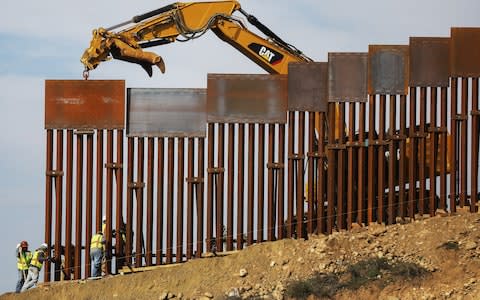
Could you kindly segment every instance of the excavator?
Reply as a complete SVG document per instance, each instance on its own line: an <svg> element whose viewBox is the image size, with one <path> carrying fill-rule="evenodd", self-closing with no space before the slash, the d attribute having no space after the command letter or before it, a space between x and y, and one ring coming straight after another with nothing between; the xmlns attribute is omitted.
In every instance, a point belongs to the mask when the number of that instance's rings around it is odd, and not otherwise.
<svg viewBox="0 0 480 300"><path fill-rule="evenodd" d="M109 28L100 28L93 30L93 37L89 47L84 51L81 61L84 66L84 77L88 78L88 72L96 68L99 64L112 58L138 64L152 77L153 73L153 66L156 66L163 74L165 71L165 64L162 57L153 52L145 51L144 49L178 41L183 42L201 37L209 30L213 31L220 39L230 44L270 74L288 74L288 65L292 62L310 62L314 61L294 46L283 40L254 16L244 11L238 1L212 1L208 2L174 3L140 15L135 16L131 19ZM244 18L252 25L256 27L266 37L261 37L248 29L244 22ZM335 137L339 138L340 133L337 129L341 126L336 126ZM315 129L319 130L318 118L316 118ZM336 105L336 115L339 115L338 105ZM244 17L234 16L237 12ZM338 117L336 122L341 122ZM448 171L451 167L447 165Z"/></svg>
<svg viewBox="0 0 480 300"><path fill-rule="evenodd" d="M100 28L93 30L93 36L90 47L86 49L80 61L85 65L85 74L94 69L102 62L112 58L138 64L147 72L150 78L153 74L153 66L157 66L161 72L165 73L165 64L162 57L153 52L145 51L146 48L163 45L177 41L188 41L201 37L210 29L222 40L230 44L270 74L287 74L289 62L309 62L313 60L303 54L300 50L284 41L254 16L245 12L237 1L217 1L209 2L174 3L152 11L134 17L130 20L108 28ZM242 19L232 14L238 12L244 16L246 20L266 36L266 39L250 31L245 25Z"/></svg>

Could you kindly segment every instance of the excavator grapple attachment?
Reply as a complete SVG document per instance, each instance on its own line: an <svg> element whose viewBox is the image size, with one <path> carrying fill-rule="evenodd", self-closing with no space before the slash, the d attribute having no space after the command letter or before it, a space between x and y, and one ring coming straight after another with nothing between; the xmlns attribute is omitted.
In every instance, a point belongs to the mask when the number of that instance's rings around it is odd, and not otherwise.
<svg viewBox="0 0 480 300"><path fill-rule="evenodd" d="M114 40L110 51L113 57L116 59L138 64L147 72L151 78L153 73L152 68L153 64L158 67L162 73L165 73L165 65L162 57L152 52L143 51L141 48L134 48L120 40Z"/></svg>
<svg viewBox="0 0 480 300"><path fill-rule="evenodd" d="M124 35L110 33L102 28L94 30L92 40L89 48L86 49L80 61L84 64L86 70L93 70L103 61L109 60L111 57L128 62L139 64L148 74L151 77L153 73L152 66L154 65L158 67L162 73L165 73L165 65L162 57L152 52L144 51L142 49L134 40Z"/></svg>

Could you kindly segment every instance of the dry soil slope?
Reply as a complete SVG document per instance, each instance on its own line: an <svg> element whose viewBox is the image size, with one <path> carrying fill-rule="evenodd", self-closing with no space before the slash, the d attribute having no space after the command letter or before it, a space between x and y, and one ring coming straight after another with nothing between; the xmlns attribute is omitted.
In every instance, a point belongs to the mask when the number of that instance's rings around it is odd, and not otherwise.
<svg viewBox="0 0 480 300"><path fill-rule="evenodd" d="M334 299L480 299L480 215L460 210L456 215L418 220L408 224L387 226L373 225L366 228L358 227L349 232L341 232L326 236L310 236L307 241L290 239L250 246L244 250L225 257L217 257L193 260L178 266L162 268L157 270L130 275L110 277L95 281L75 281L41 286L25 293L17 295L10 293L2 295L0 299L165 299L169 298L196 299L229 299L251 298L284 299L287 288L291 282L306 279L319 272L326 274L339 273L355 263L371 258L380 258L392 262L402 262L413 263L427 270L428 275L412 279L407 278L386 284L379 281L368 284L355 291L342 291L336 295Z"/></svg>

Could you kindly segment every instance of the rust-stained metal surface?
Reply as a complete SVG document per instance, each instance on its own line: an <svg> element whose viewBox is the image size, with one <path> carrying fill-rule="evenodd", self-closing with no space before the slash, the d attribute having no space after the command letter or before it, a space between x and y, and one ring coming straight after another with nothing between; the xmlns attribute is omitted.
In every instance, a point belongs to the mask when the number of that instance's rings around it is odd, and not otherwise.
<svg viewBox="0 0 480 300"><path fill-rule="evenodd" d="M165 164L166 166L165 157L165 138L157 138L157 153L158 157L157 162L157 174L156 178L157 182L156 212L156 244L155 251L156 261L156 265L161 265L163 262L162 255L164 252L164 229L165 219L164 215L165 209L164 201L165 179Z"/></svg>
<svg viewBox="0 0 480 300"><path fill-rule="evenodd" d="M124 130L118 130L116 136L117 143L116 156L116 161L112 165L114 170L116 187L116 210L115 214L116 232L120 233L116 240L115 247L116 269L115 273L118 273L118 269L124 266L125 260L125 252L126 234L125 221L123 213L123 203L124 199L123 192L124 185L123 167L124 145Z"/></svg>
<svg viewBox="0 0 480 300"><path fill-rule="evenodd" d="M127 90L127 136L162 137L205 137L206 109L206 89L169 89L137 88Z"/></svg>
<svg viewBox="0 0 480 300"><path fill-rule="evenodd" d="M244 234L244 223L245 208L244 210L245 202L245 162L245 143L246 139L245 130L245 124L239 124L238 128L238 132L236 141L238 145L237 172L237 217L237 249L243 249L243 245L245 241Z"/></svg>
<svg viewBox="0 0 480 300"><path fill-rule="evenodd" d="M368 180L370 178L374 178L376 171L376 163L375 159L376 153L376 149L374 141L375 137L374 138L375 133L374 130L368 130L368 142L367 158L368 156L367 164L367 224L374 222L373 214L375 195L375 188L376 180ZM375 95L369 95L369 101L368 105L369 111L369 116L376 116L376 99ZM369 117L368 122L368 128L375 128L375 117Z"/></svg>
<svg viewBox="0 0 480 300"><path fill-rule="evenodd" d="M45 129L83 129L87 128L108 129L124 129L125 103L125 82L122 80L45 80Z"/></svg>
<svg viewBox="0 0 480 300"><path fill-rule="evenodd" d="M336 152L337 158L337 166L335 170L337 178L337 189L336 193L337 199L336 208L336 226L339 230L346 229L346 207L344 199L344 195L346 195L345 187L346 177L343 173L345 162L346 147L345 142L345 109L346 103L339 103L339 110L334 112L339 120L339 122L335 124L339 124L339 128L338 130L339 136L337 142L330 151Z"/></svg>
<svg viewBox="0 0 480 300"><path fill-rule="evenodd" d="M447 130L443 130L440 133L439 149L440 149L439 157L440 163L440 202L439 207L444 210L447 206L447 158L448 160L447 151ZM447 128L447 124L448 94L448 87L442 87L441 89L440 104L441 102L440 115L440 128Z"/></svg>
<svg viewBox="0 0 480 300"><path fill-rule="evenodd" d="M147 190L147 196L146 223L146 249L145 247L146 255L145 259L147 267L152 265L153 249L153 217L154 207L153 203L154 193L154 163L155 143L154 138L150 137L147 142L148 144L147 149L147 178L146 182Z"/></svg>
<svg viewBox="0 0 480 300"><path fill-rule="evenodd" d="M328 102L367 102L367 71L368 53L328 53Z"/></svg>
<svg viewBox="0 0 480 300"><path fill-rule="evenodd" d="M368 82L368 94L392 94L405 95L408 93L409 61L409 50L408 46L400 45L369 45Z"/></svg>
<svg viewBox="0 0 480 300"><path fill-rule="evenodd" d="M106 183L105 212L106 220L104 225L102 225L102 230L106 241L105 246L106 247L105 254L106 259L107 257L106 270L106 274L111 274L111 268L112 246L112 218L113 196L113 168L107 168L106 173ZM113 130L107 130L106 151L106 166L113 164Z"/></svg>
<svg viewBox="0 0 480 300"><path fill-rule="evenodd" d="M294 148L296 132L295 123L295 112L289 110L288 115L288 124L290 124L288 127L288 148L287 152L288 162L288 171L287 176L288 180L287 187L287 220L285 225L286 227L286 237L290 238L293 236L294 226L293 220L294 216L294 204L295 178L295 173L298 157L294 155Z"/></svg>
<svg viewBox="0 0 480 300"><path fill-rule="evenodd" d="M450 38L432 37L410 37L410 53L410 76L409 81L410 86L435 87L449 87L450 65Z"/></svg>
<svg viewBox="0 0 480 300"><path fill-rule="evenodd" d="M354 143L355 135L355 126L349 126L348 131L348 139L349 147L347 147L347 165L347 176L346 180L347 190L347 229L351 229L351 225L354 221L353 222L354 192L354 182L359 178L353 175L354 171L353 165L355 152L354 148L350 146ZM355 124L356 107L356 103L349 103L349 117L348 115L349 124Z"/></svg>
<svg viewBox="0 0 480 300"><path fill-rule="evenodd" d="M143 219L144 211L144 193L145 189L144 172L145 138L137 138L137 148L136 163L137 167L136 174L136 180L127 184L133 186L135 190L135 200L136 208L135 213L136 217L135 242L135 266L139 267L143 265L142 260L145 256L144 225L144 217Z"/></svg>
<svg viewBox="0 0 480 300"><path fill-rule="evenodd" d="M327 186L329 187L327 191L327 198L326 227L326 233L330 235L333 231L335 224L335 202L335 188L336 184L335 180L336 158L336 150L326 147L328 167L327 174ZM327 136L328 138L327 144L335 144L335 127L336 121L335 114L335 103L329 103L329 109L327 118L328 122L327 130L328 130ZM293 144L291 147L293 148Z"/></svg>
<svg viewBox="0 0 480 300"><path fill-rule="evenodd" d="M430 133L430 138L428 142L429 144L428 154L430 155L429 164L429 178L434 178L435 176L437 159L437 155L439 151L437 151L438 134L435 130L437 119L438 112L437 111L437 99L438 97L437 92L438 92L437 88L432 88L430 96L430 125L428 129ZM436 193L429 193L429 212L431 216L435 216L435 201ZM437 187L437 183L436 180L430 180L430 190L436 191Z"/></svg>
<svg viewBox="0 0 480 300"><path fill-rule="evenodd" d="M45 232L44 239L48 246L52 244L52 211L53 181L54 179L53 174L53 130L49 129L46 133L46 174L45 197ZM50 282L51 267L50 262L47 261L45 264L44 275L44 282Z"/></svg>
<svg viewBox="0 0 480 300"><path fill-rule="evenodd" d="M184 243L183 236L184 220L183 216L184 212L184 182L185 178L184 173L184 168L185 138L178 138L177 141L177 175L177 183L176 204L177 208L176 219L176 262L182 262L183 258L183 249Z"/></svg>
<svg viewBox="0 0 480 300"><path fill-rule="evenodd" d="M410 88L410 92L409 119L409 130L408 128L409 145L408 154L409 152L408 174L409 186L416 187L416 183L418 179L418 155L416 155L418 150L418 140L415 129L416 128L417 102L417 97L416 88ZM411 219L415 217L415 208L417 197L415 189L408 189L408 207L407 206L408 215Z"/></svg>
<svg viewBox="0 0 480 300"><path fill-rule="evenodd" d="M62 237L62 224L63 190L63 180L62 176L55 176L55 182L54 180L55 190L55 225L55 246L53 250L57 253L61 251L60 249ZM63 146L64 134L63 130L58 130L56 137L56 172L58 175L63 174L63 162L64 158L63 153ZM57 264L55 264L55 271L54 276L55 280L60 280L60 266Z"/></svg>
<svg viewBox="0 0 480 300"><path fill-rule="evenodd" d="M406 182L408 177L408 166L406 158L407 152L406 138L407 132L407 95L400 95L400 128L398 138L399 136L399 152L398 179L400 183ZM400 184L399 189L399 195L398 199L399 205L399 211L398 216L402 218L406 217L407 209L407 203L406 199L407 197L406 188L406 184Z"/></svg>
<svg viewBox="0 0 480 300"><path fill-rule="evenodd" d="M457 104L458 102L458 78L451 78L450 99L450 122L451 138L454 146L451 147L449 158L449 162L452 167L450 174L450 203L451 212L456 212L456 207L458 192L457 180L458 168L458 164L457 160L458 156L458 143L459 145L458 136L458 120L456 119L458 106Z"/></svg>
<svg viewBox="0 0 480 300"><path fill-rule="evenodd" d="M65 259L64 263L65 271L64 273L66 278L71 278L74 272L73 268L74 264L73 257L72 230L73 225L72 222L73 200L73 184L72 180L73 176L73 130L67 130L66 151L66 179L65 186L66 184L65 199L66 202L65 207L65 242L64 255Z"/></svg>
<svg viewBox="0 0 480 300"><path fill-rule="evenodd" d="M478 50L480 47L480 28L465 28L455 27L451 29L451 73L452 77L480 77L480 51Z"/></svg>
<svg viewBox="0 0 480 300"><path fill-rule="evenodd" d="M258 149L256 157L257 157L257 168L258 168L256 173L258 177L257 196L257 242L261 242L264 241L263 233L264 229L264 190L265 156L265 124L259 124L258 129L258 136L257 141Z"/></svg>
<svg viewBox="0 0 480 300"><path fill-rule="evenodd" d="M93 136L94 132L93 131L86 136L87 141L86 158L86 192L85 196L86 204L85 211L86 215L85 240L90 242L92 235L92 227L93 205L93 163L94 165L93 158L94 149L93 146ZM90 278L91 274L91 264L89 259L85 259L85 276ZM90 257L90 248L86 246L85 253L85 257Z"/></svg>
<svg viewBox="0 0 480 300"><path fill-rule="evenodd" d="M76 163L75 198L75 242L75 252L74 257L75 279L79 279L82 278L82 262L84 258L82 256L82 242L83 214L83 189L83 179L84 171L83 164L84 166L83 143L83 135L76 135L76 151L77 155L75 165Z"/></svg>
<svg viewBox="0 0 480 300"><path fill-rule="evenodd" d="M235 124L228 124L228 140L227 144L228 150L228 155L227 159L228 163L227 194L227 245L226 250L229 251L233 250L233 242L234 236L233 231L234 225L234 186L235 174L234 170L235 158Z"/></svg>
<svg viewBox="0 0 480 300"><path fill-rule="evenodd" d="M459 165L460 185L460 206L468 205L467 201L468 175L467 177L468 172L467 168L471 169L471 161L467 163L468 151L468 145L467 138L469 129L468 110L469 103L468 94L471 89L471 85L468 78L461 78L460 81L462 88L461 90L459 123L460 127L460 140L459 159L460 167Z"/></svg>
<svg viewBox="0 0 480 300"><path fill-rule="evenodd" d="M328 108L328 63L324 62L298 62L298 63L289 63L288 84L288 111L307 111L326 112Z"/></svg>
<svg viewBox="0 0 480 300"><path fill-rule="evenodd" d="M361 224L366 222L366 211L367 207L366 198L366 186L365 182L368 181L366 177L366 155L365 138L366 116L366 103L360 103L359 116L359 121L358 146L357 176L358 180L357 203L357 223Z"/></svg>
<svg viewBox="0 0 480 300"><path fill-rule="evenodd" d="M480 145L479 141L480 135L480 109L478 105L479 103L478 99L479 95L479 88L480 78L472 79L472 109L470 113L472 117L472 130L471 137L472 135L471 152L471 162L472 167L471 174L471 195L478 195L479 187L480 187L479 176L480 169L479 168L479 155ZM477 206L480 199L476 197L472 197L471 206L471 212L478 210Z"/></svg>
<svg viewBox="0 0 480 300"><path fill-rule="evenodd" d="M287 99L287 79L286 75L252 75L248 74L244 75L236 74L229 75L225 74L208 74L207 103L207 122L232 123L286 123Z"/></svg>
<svg viewBox="0 0 480 300"><path fill-rule="evenodd" d="M305 184L304 179L305 169L304 165L305 161L305 112L299 112L298 121L297 151L298 152L294 154L295 160L297 163L297 172L295 177L296 187L296 238L307 238L306 233L303 229L304 211L304 190Z"/></svg>

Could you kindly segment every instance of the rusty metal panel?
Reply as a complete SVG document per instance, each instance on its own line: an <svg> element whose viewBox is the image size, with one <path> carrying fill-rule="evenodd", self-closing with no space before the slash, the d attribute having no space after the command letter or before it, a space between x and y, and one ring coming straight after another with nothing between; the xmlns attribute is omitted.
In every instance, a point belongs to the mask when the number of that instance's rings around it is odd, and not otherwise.
<svg viewBox="0 0 480 300"><path fill-rule="evenodd" d="M450 38L430 37L410 37L410 86L415 87L449 87L450 65Z"/></svg>
<svg viewBox="0 0 480 300"><path fill-rule="evenodd" d="M124 129L125 101L125 80L45 80L45 129L86 129L90 128L103 129Z"/></svg>
<svg viewBox="0 0 480 300"><path fill-rule="evenodd" d="M367 69L368 53L329 53L328 58L328 102L367 102Z"/></svg>
<svg viewBox="0 0 480 300"><path fill-rule="evenodd" d="M287 75L233 74L208 74L207 105L207 122L212 123L216 122L225 123L286 123L287 101Z"/></svg>
<svg viewBox="0 0 480 300"><path fill-rule="evenodd" d="M127 137L206 137L206 89L165 89L143 88L129 88L127 91Z"/></svg>
<svg viewBox="0 0 480 300"><path fill-rule="evenodd" d="M409 47L405 45L369 45L368 84L368 90L369 94L392 94L405 95L408 93L409 61Z"/></svg>
<svg viewBox="0 0 480 300"><path fill-rule="evenodd" d="M480 77L480 28L451 28L451 73L452 77Z"/></svg>
<svg viewBox="0 0 480 300"><path fill-rule="evenodd" d="M294 63L290 63L288 67L288 111L305 111L326 112L328 107L328 63L324 62L298 62Z"/></svg>

